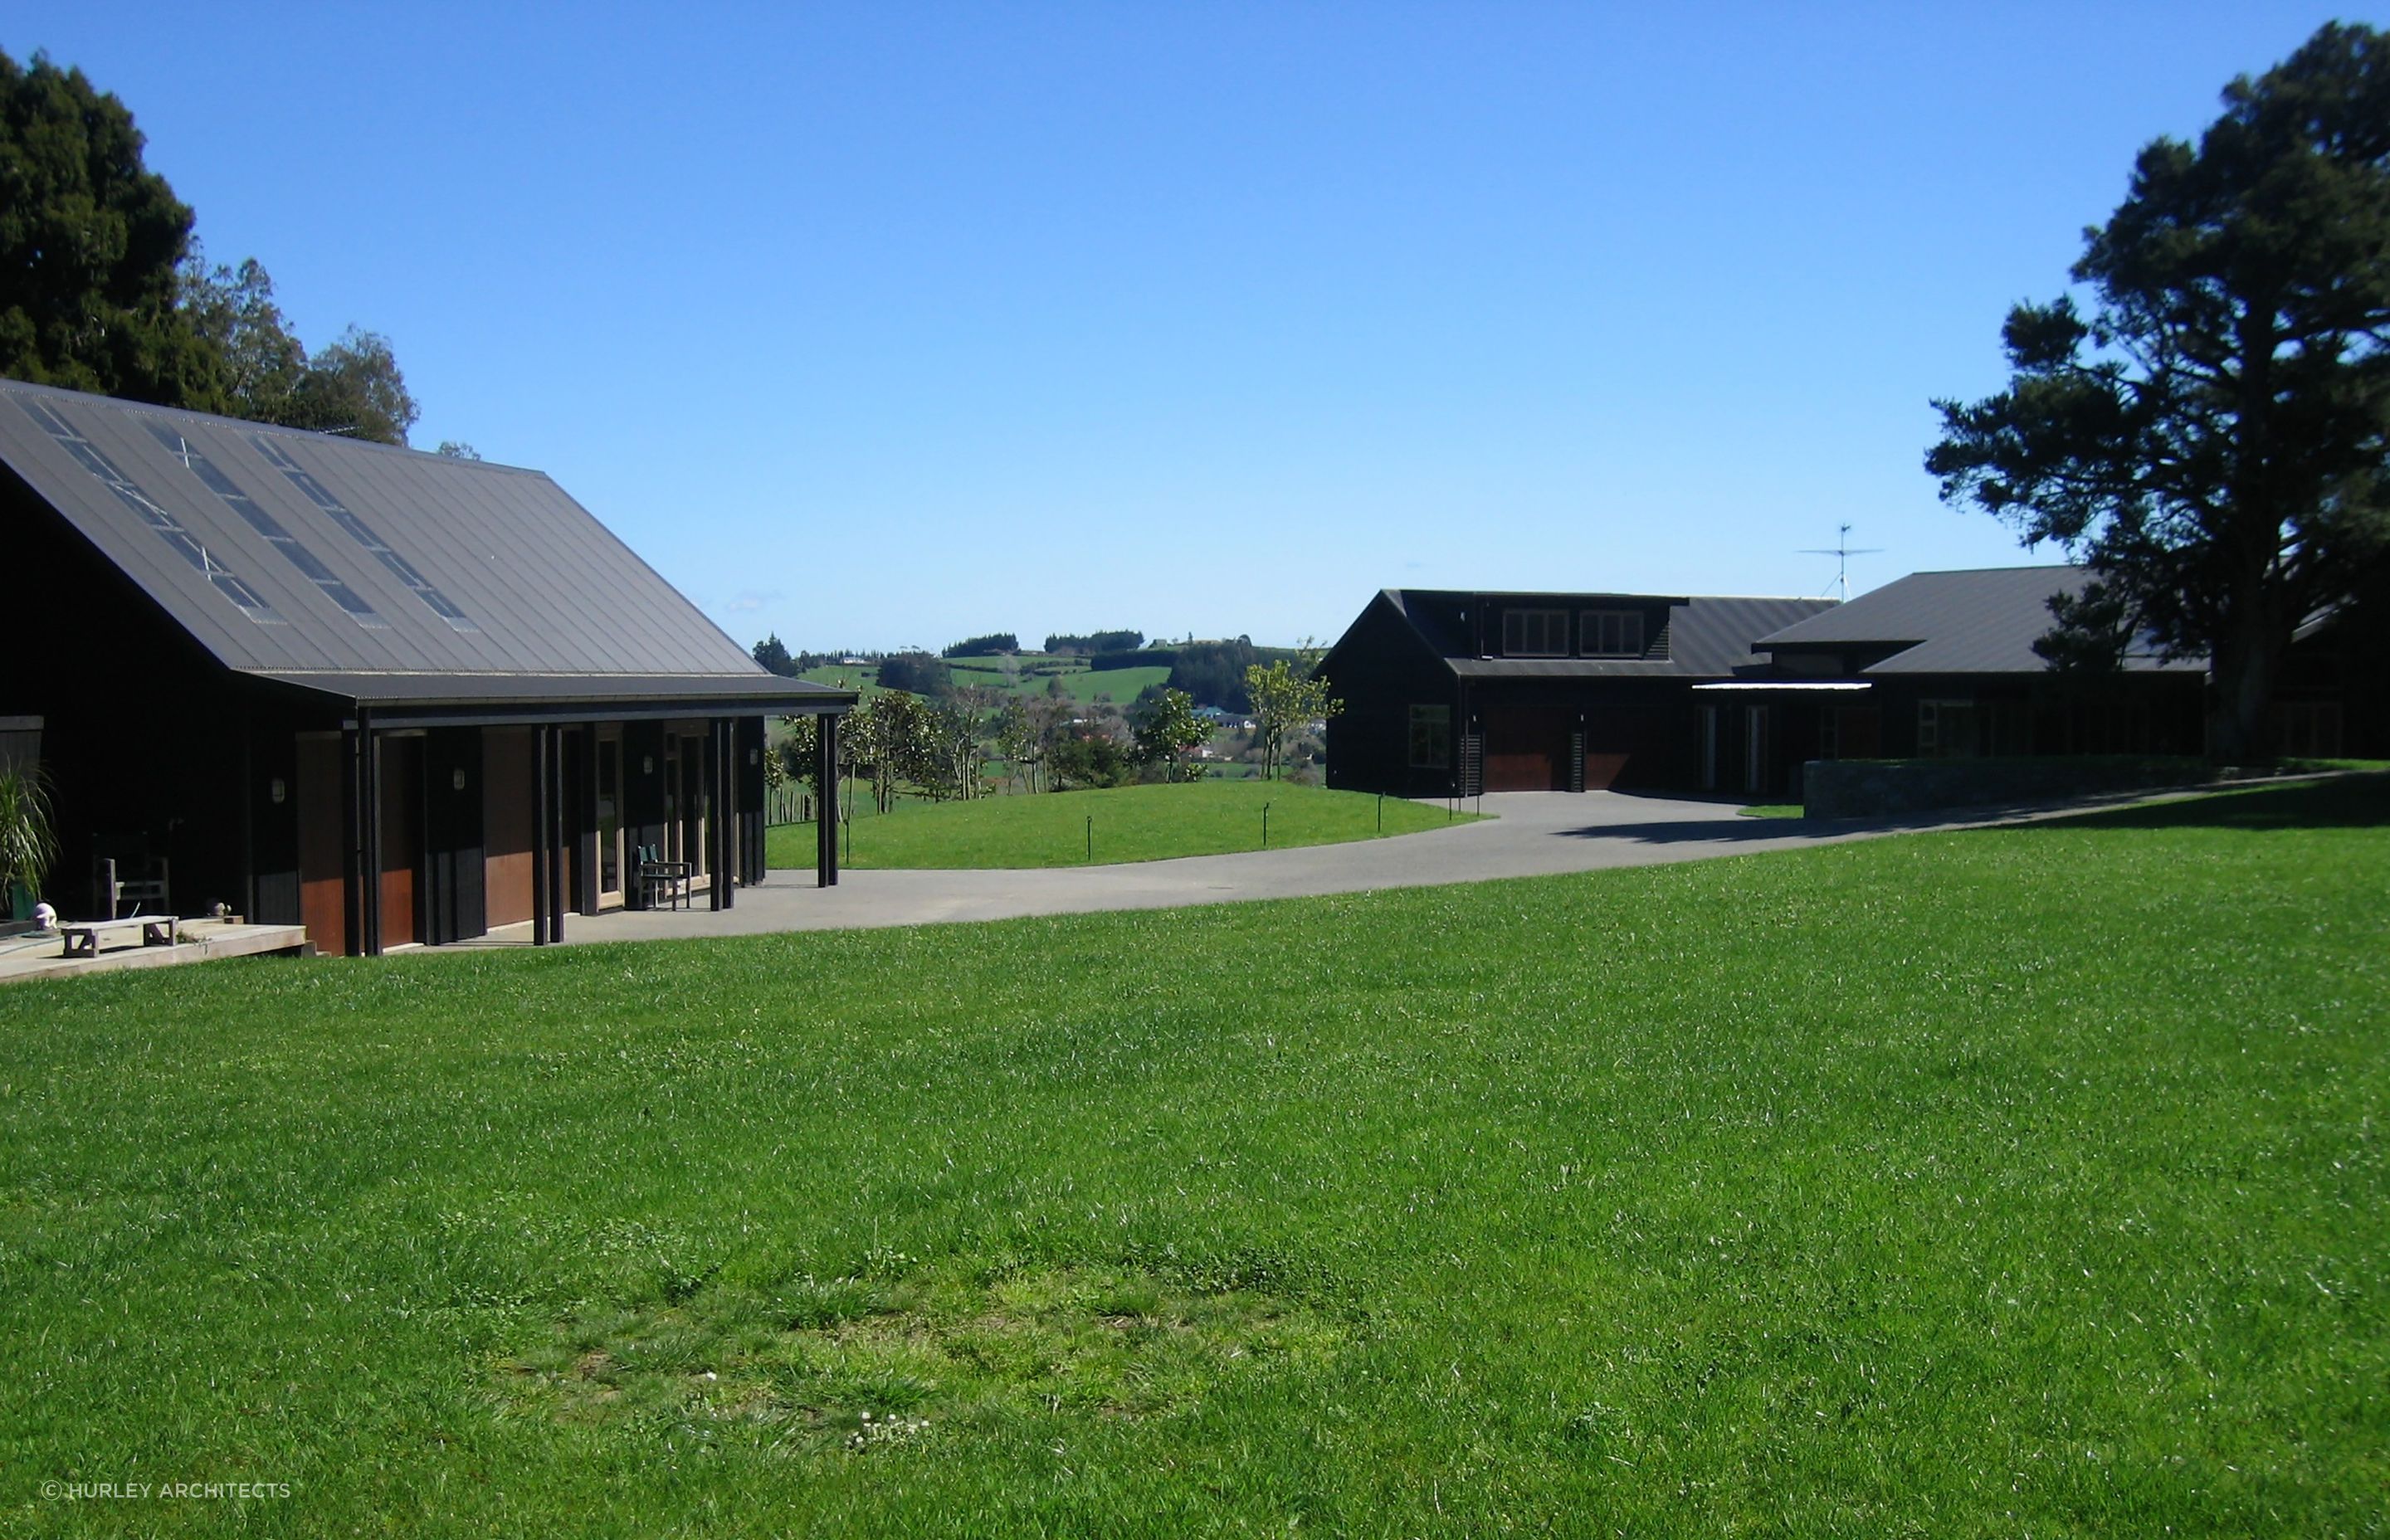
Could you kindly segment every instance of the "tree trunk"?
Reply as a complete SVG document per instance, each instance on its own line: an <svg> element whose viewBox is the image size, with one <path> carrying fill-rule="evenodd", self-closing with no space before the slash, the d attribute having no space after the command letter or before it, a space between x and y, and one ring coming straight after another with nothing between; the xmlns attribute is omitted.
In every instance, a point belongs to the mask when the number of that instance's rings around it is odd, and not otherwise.
<svg viewBox="0 0 2390 1540"><path fill-rule="evenodd" d="M2271 706L2274 685L2289 643L2287 629L2274 622L2268 604L2260 601L2245 604L2218 647L2212 662L2213 674L2208 704L2207 746L2210 760L2221 764L2261 762L2273 757Z"/></svg>

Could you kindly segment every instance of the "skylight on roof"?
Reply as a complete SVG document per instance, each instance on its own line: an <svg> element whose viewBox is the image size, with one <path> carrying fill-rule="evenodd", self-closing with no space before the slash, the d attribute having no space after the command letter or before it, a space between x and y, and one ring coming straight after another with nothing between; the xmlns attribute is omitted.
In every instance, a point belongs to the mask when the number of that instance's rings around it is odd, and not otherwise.
<svg viewBox="0 0 2390 1540"><path fill-rule="evenodd" d="M478 632L479 626L308 472L284 448L263 433L248 434L251 444L322 510L413 591L418 598L457 632Z"/></svg>
<svg viewBox="0 0 2390 1540"><path fill-rule="evenodd" d="M144 424L161 445L355 621L368 629L387 629L387 624L368 604L295 536L251 497L177 430L155 419Z"/></svg>
<svg viewBox="0 0 2390 1540"><path fill-rule="evenodd" d="M261 624L288 623L169 512L148 494L95 445L58 414L37 401L19 396L19 404L75 459L249 618Z"/></svg>

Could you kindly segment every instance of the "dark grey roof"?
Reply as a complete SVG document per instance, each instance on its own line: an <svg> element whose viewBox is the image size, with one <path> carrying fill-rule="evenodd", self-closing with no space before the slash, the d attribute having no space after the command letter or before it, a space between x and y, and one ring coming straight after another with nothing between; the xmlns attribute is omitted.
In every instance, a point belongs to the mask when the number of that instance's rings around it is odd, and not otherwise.
<svg viewBox="0 0 2390 1540"><path fill-rule="evenodd" d="M1473 597L1464 592L1449 591L1386 589L1381 595L1392 607L1437 654L1448 659L1471 655L1474 651L1466 628L1458 622L1458 610Z"/></svg>
<svg viewBox="0 0 2390 1540"><path fill-rule="evenodd" d="M851 693L765 673L759 674L471 674L357 673L289 671L255 674L257 677L375 705L470 705L685 702L694 705L726 699L764 712L801 712L818 708L825 699L846 699Z"/></svg>
<svg viewBox="0 0 2390 1540"><path fill-rule="evenodd" d="M1685 672L1724 674L1756 661L1751 644L1759 635L1835 608L1833 599L1802 597L1699 597L1675 611L1672 620L1672 652L1684 660Z"/></svg>
<svg viewBox="0 0 2390 1540"><path fill-rule="evenodd" d="M1576 678L1581 677L1724 677L1756 661L1749 646L1754 637L1833 607L1833 600L1811 598L1680 596L1607 593L1491 592L1389 589L1384 597L1461 677ZM1510 603L1541 600L1574 609L1627 605L1669 606L1668 655L1664 660L1476 657L1473 636L1455 620L1462 607L1474 602Z"/></svg>
<svg viewBox="0 0 2390 1540"><path fill-rule="evenodd" d="M1757 646L1764 650L1822 648L1896 647L1901 649L1861 671L1870 674L2022 674L2044 672L2049 665L2032 648L2055 623L2048 604L2054 595L2077 593L2088 576L2079 566L2056 566L1922 572L1906 576L1807 620L1760 636ZM2153 656L2135 655L2127 659L2127 669L2195 671L2204 667L2197 659L2161 665Z"/></svg>
<svg viewBox="0 0 2390 1540"><path fill-rule="evenodd" d="M772 675L544 473L0 380L0 459L226 668L356 699L556 700L657 693L653 682L669 677L689 697L840 698L843 693Z"/></svg>

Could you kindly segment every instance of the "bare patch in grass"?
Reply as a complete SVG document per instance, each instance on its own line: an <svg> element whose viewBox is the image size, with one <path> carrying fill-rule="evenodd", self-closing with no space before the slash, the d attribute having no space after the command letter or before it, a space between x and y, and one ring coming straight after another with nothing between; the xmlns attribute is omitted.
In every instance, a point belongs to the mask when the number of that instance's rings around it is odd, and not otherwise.
<svg viewBox="0 0 2390 1540"><path fill-rule="evenodd" d="M509 1407L573 1421L747 1430L797 1451L864 1451L921 1440L952 1424L981 1425L1035 1415L1137 1419L1182 1415L1227 1380L1321 1364L1339 1345L1331 1322L1294 1302L1252 1288L1174 1280L1134 1266L1047 1266L999 1270L957 1261L901 1273L823 1280L803 1277L763 1290L709 1287L682 1301L565 1321L543 1348L504 1364L502 1397Z"/></svg>

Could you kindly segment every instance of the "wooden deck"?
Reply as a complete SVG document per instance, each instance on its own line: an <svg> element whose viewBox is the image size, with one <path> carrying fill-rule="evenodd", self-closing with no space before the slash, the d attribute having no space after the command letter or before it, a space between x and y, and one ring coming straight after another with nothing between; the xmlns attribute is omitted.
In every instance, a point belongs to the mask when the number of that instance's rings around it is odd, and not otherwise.
<svg viewBox="0 0 2390 1540"><path fill-rule="evenodd" d="M64 956L64 941L58 933L0 934L0 984L29 979L48 979L135 968L174 966L231 956L301 952L307 944L303 927L293 925L253 925L209 919L186 919L181 922L182 942L173 945L143 945L138 929L113 931L112 943L92 956Z"/></svg>

